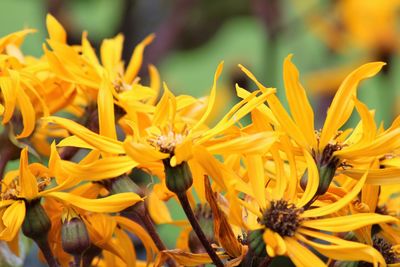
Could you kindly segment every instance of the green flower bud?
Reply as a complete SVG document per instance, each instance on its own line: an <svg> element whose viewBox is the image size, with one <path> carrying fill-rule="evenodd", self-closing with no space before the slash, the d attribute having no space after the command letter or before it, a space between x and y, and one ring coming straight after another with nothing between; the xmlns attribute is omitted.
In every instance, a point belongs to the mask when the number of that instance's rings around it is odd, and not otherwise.
<svg viewBox="0 0 400 267"><path fill-rule="evenodd" d="M110 183L106 186L110 193L111 194L115 194L128 192L132 192L142 196L144 195L141 188L128 176L127 175L123 175L115 179L110 179Z"/></svg>
<svg viewBox="0 0 400 267"><path fill-rule="evenodd" d="M74 217L71 219L66 221L62 224L61 233L62 246L64 251L70 254L75 255L81 255L84 251L90 247L90 239L84 222L78 217Z"/></svg>
<svg viewBox="0 0 400 267"><path fill-rule="evenodd" d="M169 159L164 159L163 162L165 171L166 181L167 188L171 191L177 194L183 194L192 186L193 182L192 174L189 166L187 162L185 161L180 164L173 167L170 164Z"/></svg>
<svg viewBox="0 0 400 267"><path fill-rule="evenodd" d="M46 212L40 203L40 199L33 199L35 200L25 202L26 208L26 213L24 221L22 225L22 230L25 236L35 240L40 239L47 238L47 234L51 227L51 222Z"/></svg>
<svg viewBox="0 0 400 267"><path fill-rule="evenodd" d="M250 250L257 256L260 257L265 257L267 256L266 249L266 245L263 238L264 229L260 229L258 230L250 231L250 232L248 236L248 242Z"/></svg>

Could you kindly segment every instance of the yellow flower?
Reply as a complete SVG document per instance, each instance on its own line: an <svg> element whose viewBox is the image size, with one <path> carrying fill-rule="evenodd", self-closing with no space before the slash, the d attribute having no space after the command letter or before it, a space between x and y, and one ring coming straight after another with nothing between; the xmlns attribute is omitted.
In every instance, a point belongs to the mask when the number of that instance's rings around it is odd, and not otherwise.
<svg viewBox="0 0 400 267"><path fill-rule="evenodd" d="M98 199L88 199L69 193L60 191L71 187L77 183L72 179L67 179L62 183L56 186L48 188L52 182L51 170L38 163L28 164L28 151L25 147L21 152L19 171L11 171L6 174L3 180L0 205L0 212L2 215L2 220L0 224L0 239L6 241L10 241L15 238L25 218L26 204L42 197L55 199L63 203L92 212L117 212L142 200L139 196L133 193L125 193L104 198Z"/></svg>
<svg viewBox="0 0 400 267"><path fill-rule="evenodd" d="M311 27L331 48L342 51L350 46L357 46L373 53L379 51L392 52L398 50L399 43L397 23L400 2L397 0L389 0L382 2L371 0L342 0L334 2L333 6L326 10L313 12L313 15L307 17Z"/></svg>
<svg viewBox="0 0 400 267"><path fill-rule="evenodd" d="M197 112L188 112L187 108L191 106L195 109L195 103L192 98L183 96L175 97L166 86L162 98L150 114L141 113L122 122L127 126L127 137L123 143L116 139L115 128L109 126L116 124L113 116L112 97L109 87L100 88L100 92L104 91L101 103L99 100L99 115L100 135L90 131L84 127L72 121L57 117L49 117L45 120L59 124L75 135L63 140L59 145L66 146L74 146L94 149L112 155L121 155L118 157L104 158L101 166L110 170L119 168L120 173L110 177L110 172L104 173L103 178L111 178L128 171L130 163L132 168L138 166L146 170L162 169L162 160L166 158L171 166L175 166L187 161L196 162L224 189L230 176L217 160L213 158L211 154L228 154L255 153L268 150L268 148L276 139L277 134L270 132L262 132L254 134L248 134L245 130L241 131L234 126L247 114L264 102L268 95L274 92L274 89L268 89L263 92L257 91L251 94L235 106L213 127L207 128L205 124L216 104L216 82L222 71L222 64L220 64L216 71L208 105L201 117L197 120ZM63 162L64 166L72 166L67 170L81 177L93 176L89 172L96 169L87 165L87 174L83 171L78 175L80 168L75 164ZM105 163L112 160L115 168ZM129 163L126 155L130 156L133 162ZM184 116L187 114L195 116L195 118ZM226 136L221 135L228 132Z"/></svg>
<svg viewBox="0 0 400 267"><path fill-rule="evenodd" d="M390 152L399 147L400 143L399 139L400 129L395 128L379 133L372 116L367 107L356 98L357 87L362 80L375 75L385 63L379 62L365 64L355 70L346 77L336 93L328 110L326 119L321 131L316 131L314 127L314 113L306 95L305 90L299 80L299 72L291 61L292 55L288 55L284 63L284 74L285 90L292 116L290 116L278 99L273 93L266 99L270 109L264 107L263 111L270 119L275 128L288 134L304 153L312 156L317 164L320 175L320 184L317 194L322 195L327 189L334 176L336 169L341 166L360 166L360 175L364 174L369 165L375 158ZM354 131L350 129L344 131L340 130L349 118L355 106L362 119ZM255 82L260 89L265 90L264 86L246 69L242 67L243 71Z"/></svg>
<svg viewBox="0 0 400 267"><path fill-rule="evenodd" d="M313 198L313 194L307 194L308 188L299 198L297 194L290 194L290 188L296 185L296 180L288 180L278 176L273 187L267 182L262 157L256 155L246 157L249 183L252 187L254 192L254 197L242 199L236 198L230 198L231 204L235 202L240 204L249 213L244 220L244 224L256 234L251 234L249 242L250 248L257 249L251 246L258 244L257 236L261 235L266 245L266 252L271 257L286 255L298 266L327 266L309 249L312 248L329 258L350 261L364 261L371 262L375 266L386 263L378 251L367 245L355 242L347 241L338 237L333 233L348 232L369 225L387 222L398 222L394 217L370 213L363 213L340 216L335 213L348 205L359 193L363 186L366 179L366 174L357 183L350 192L335 202L329 203L310 209L305 204ZM313 159L309 154L305 155L308 168L310 183L306 186L311 188L313 183L318 182L318 172ZM232 205L238 209L230 212L234 214L241 213L240 206ZM275 163L279 160L278 156L273 159ZM281 186L287 190L280 191Z"/></svg>

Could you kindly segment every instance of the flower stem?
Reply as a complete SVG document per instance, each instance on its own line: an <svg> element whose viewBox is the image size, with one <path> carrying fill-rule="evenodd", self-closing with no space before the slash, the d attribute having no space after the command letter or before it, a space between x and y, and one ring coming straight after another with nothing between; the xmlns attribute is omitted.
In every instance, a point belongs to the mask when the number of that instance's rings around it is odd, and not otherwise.
<svg viewBox="0 0 400 267"><path fill-rule="evenodd" d="M74 267L81 267L81 265L82 255L74 255Z"/></svg>
<svg viewBox="0 0 400 267"><path fill-rule="evenodd" d="M221 260L211 246L199 224L194 214L187 197L186 193L181 193L183 194L177 194L178 198L183 209L193 229L203 246L207 253L210 257L215 265L218 267L223 267L224 265Z"/></svg>
<svg viewBox="0 0 400 267"><path fill-rule="evenodd" d="M47 240L47 235L46 238L33 239L38 246L42 252L45 258L47 263L48 263L49 267L60 267L60 265L58 263L51 250Z"/></svg>
<svg viewBox="0 0 400 267"><path fill-rule="evenodd" d="M261 261L261 262L258 267L268 267L272 259L271 257L267 256Z"/></svg>

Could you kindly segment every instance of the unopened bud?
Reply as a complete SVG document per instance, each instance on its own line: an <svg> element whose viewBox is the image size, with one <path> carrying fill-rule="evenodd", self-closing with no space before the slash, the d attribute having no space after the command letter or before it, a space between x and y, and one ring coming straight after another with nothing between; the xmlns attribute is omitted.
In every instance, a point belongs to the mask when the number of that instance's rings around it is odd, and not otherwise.
<svg viewBox="0 0 400 267"><path fill-rule="evenodd" d="M26 213L24 221L22 225L22 230L25 236L35 240L45 238L47 238L47 234L51 227L51 222L46 212L40 203L40 199L33 199L35 200L25 202L26 208Z"/></svg>
<svg viewBox="0 0 400 267"><path fill-rule="evenodd" d="M64 251L70 254L75 255L81 255L84 251L90 247L90 241L88 233L85 225L83 221L78 217L73 218L65 221L62 225L61 231L62 245Z"/></svg>
<svg viewBox="0 0 400 267"><path fill-rule="evenodd" d="M189 166L187 162L185 161L180 164L173 167L170 164L169 159L165 159L163 162L165 171L166 181L167 188L171 191L177 194L183 194L192 186L193 182L192 174Z"/></svg>
<svg viewBox="0 0 400 267"><path fill-rule="evenodd" d="M129 176L125 175L119 177L114 179L110 179L110 183L106 186L110 193L113 194L123 193L128 192L132 192L137 194L141 196L143 196L143 194L142 190Z"/></svg>

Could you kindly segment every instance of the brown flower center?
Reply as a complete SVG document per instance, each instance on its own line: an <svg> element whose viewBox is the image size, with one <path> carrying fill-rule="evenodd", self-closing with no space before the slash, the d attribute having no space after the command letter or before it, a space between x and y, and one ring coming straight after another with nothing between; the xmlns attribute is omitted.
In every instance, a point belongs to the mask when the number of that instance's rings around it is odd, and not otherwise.
<svg viewBox="0 0 400 267"><path fill-rule="evenodd" d="M290 204L284 200L279 200L277 201L272 201L269 209L264 212L261 224L282 236L293 236L300 225L301 221L303 220L300 216L303 212L303 208L296 208L295 204Z"/></svg>

